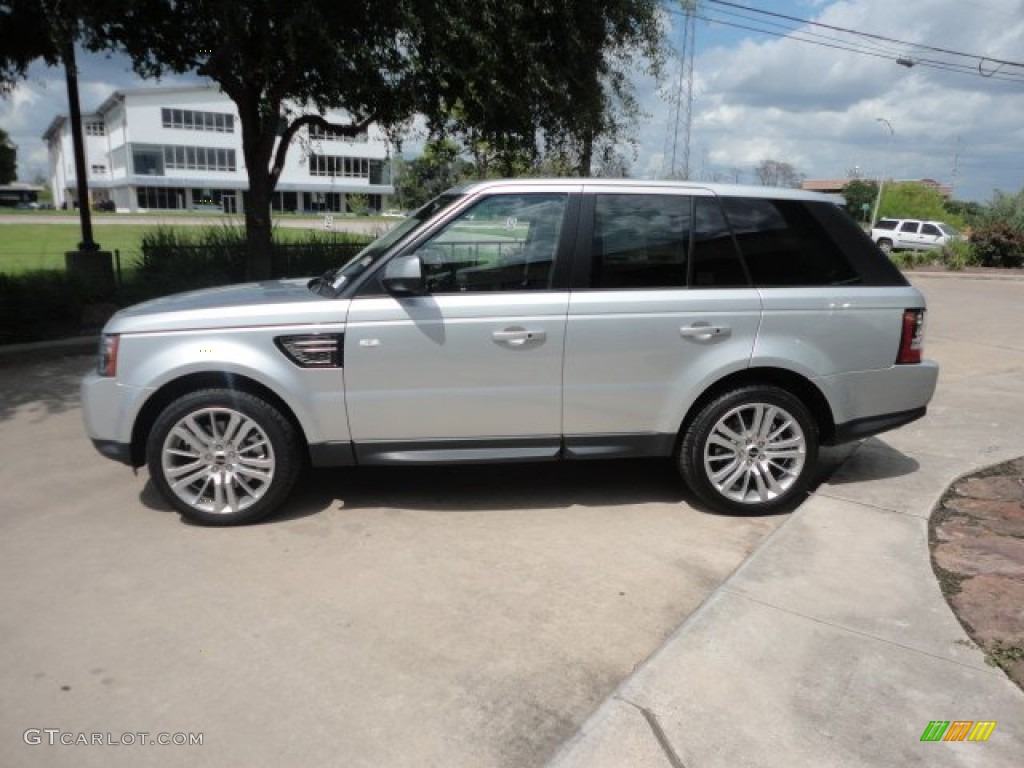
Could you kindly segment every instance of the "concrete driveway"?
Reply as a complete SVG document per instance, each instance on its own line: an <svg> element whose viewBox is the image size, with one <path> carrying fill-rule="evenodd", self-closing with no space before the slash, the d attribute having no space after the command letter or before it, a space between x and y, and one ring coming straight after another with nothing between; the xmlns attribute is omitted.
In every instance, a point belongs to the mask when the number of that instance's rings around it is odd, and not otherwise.
<svg viewBox="0 0 1024 768"><path fill-rule="evenodd" d="M220 530L188 526L159 499L146 477L99 457L84 436L77 399L78 378L93 360L79 356L0 368L0 766L248 766L541 766L610 692L784 520L780 517L728 518L691 509L669 465L663 462L357 470L312 473L284 516L254 527ZM186 740L201 733L202 745L148 744L160 740Z"/></svg>

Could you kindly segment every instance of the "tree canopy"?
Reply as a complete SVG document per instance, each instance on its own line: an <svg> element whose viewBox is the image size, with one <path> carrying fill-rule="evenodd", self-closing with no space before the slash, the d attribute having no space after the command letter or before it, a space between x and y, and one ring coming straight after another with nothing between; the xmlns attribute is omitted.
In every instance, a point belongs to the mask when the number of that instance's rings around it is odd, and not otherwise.
<svg viewBox="0 0 1024 768"><path fill-rule="evenodd" d="M656 62L661 38L657 0L391 0L348 0L340 4L317 0L132 0L89 0L81 6L86 34L92 47L124 50L142 76L194 72L214 80L239 109L244 157L251 185L245 202L252 277L267 276L270 265L270 200L292 138L306 125L326 122L318 113L337 108L352 117L348 124L331 128L355 135L372 122L394 128L417 113L425 116L434 136L454 135L471 145L484 146L500 160L535 151L539 143L572 145L580 172L588 174L595 143L619 130L630 108L629 74L639 56Z"/></svg>
<svg viewBox="0 0 1024 768"><path fill-rule="evenodd" d="M799 187L803 178L803 174L799 173L791 163L770 159L764 159L755 169L755 174L758 181L762 186L784 187Z"/></svg>

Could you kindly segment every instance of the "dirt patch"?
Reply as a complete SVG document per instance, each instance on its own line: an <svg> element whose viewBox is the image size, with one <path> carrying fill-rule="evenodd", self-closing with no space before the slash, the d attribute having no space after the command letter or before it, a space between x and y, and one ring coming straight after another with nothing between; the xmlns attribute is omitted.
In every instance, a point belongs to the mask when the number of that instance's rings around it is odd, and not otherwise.
<svg viewBox="0 0 1024 768"><path fill-rule="evenodd" d="M985 653L988 662L1003 669L1016 684L1024 690L1024 457L988 468L959 480L950 487L931 516L930 537L932 564L944 595L966 631Z"/></svg>

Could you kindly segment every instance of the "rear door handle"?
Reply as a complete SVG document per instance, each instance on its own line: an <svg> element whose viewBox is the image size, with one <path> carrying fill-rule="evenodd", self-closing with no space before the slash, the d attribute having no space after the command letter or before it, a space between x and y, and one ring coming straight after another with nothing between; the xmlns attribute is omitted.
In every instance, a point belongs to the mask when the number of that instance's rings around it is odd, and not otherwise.
<svg viewBox="0 0 1024 768"><path fill-rule="evenodd" d="M702 340L708 340L714 338L728 336L731 332L731 327L726 325L714 326L705 324L701 325L696 324L694 325L680 328L680 335L684 338L694 338Z"/></svg>
<svg viewBox="0 0 1024 768"><path fill-rule="evenodd" d="M492 332L492 339L497 343L519 347L531 342L539 342L546 339L546 331L538 329L509 328L499 331Z"/></svg>

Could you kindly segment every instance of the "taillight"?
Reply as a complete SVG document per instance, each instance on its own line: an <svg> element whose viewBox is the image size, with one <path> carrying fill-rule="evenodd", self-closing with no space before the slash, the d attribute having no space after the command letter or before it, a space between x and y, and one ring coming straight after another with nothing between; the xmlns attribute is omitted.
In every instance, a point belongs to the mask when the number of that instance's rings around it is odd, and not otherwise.
<svg viewBox="0 0 1024 768"><path fill-rule="evenodd" d="M119 343L119 335L113 334L105 334L101 337L97 363L97 371L101 376L108 377L115 377L117 368L117 359Z"/></svg>
<svg viewBox="0 0 1024 768"><path fill-rule="evenodd" d="M908 309L903 312L901 337L898 355L896 360L896 364L916 364L922 361L924 338L924 329L925 309Z"/></svg>

